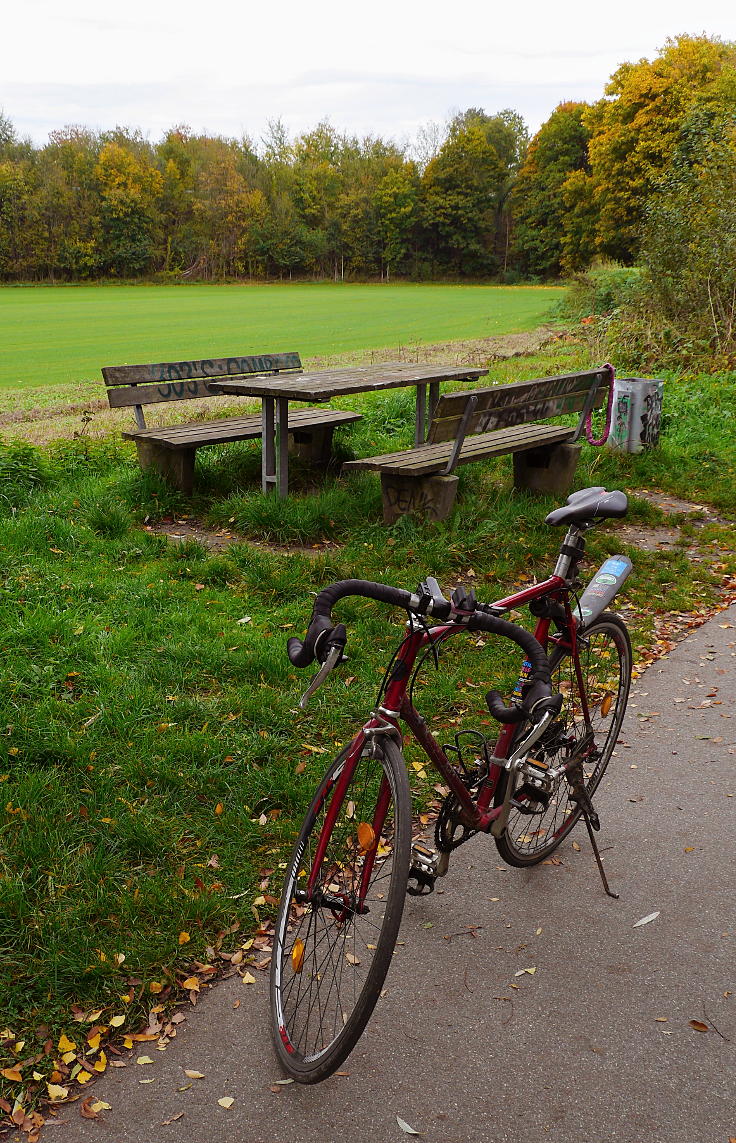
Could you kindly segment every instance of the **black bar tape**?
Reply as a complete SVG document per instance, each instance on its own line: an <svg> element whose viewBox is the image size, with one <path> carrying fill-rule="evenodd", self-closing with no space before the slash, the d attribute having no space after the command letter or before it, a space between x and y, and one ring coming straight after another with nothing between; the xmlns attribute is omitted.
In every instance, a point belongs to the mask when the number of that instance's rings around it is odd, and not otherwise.
<svg viewBox="0 0 736 1143"><path fill-rule="evenodd" d="M287 642L287 651L290 661L299 668L308 666L315 660L315 647L318 637L332 628L331 610L335 603L340 599L350 595L360 596L407 609L412 597L410 592L387 585L356 579L335 582L318 594L314 602L312 616L304 641L292 637ZM324 636L320 643L320 648L328 644L330 636Z"/></svg>

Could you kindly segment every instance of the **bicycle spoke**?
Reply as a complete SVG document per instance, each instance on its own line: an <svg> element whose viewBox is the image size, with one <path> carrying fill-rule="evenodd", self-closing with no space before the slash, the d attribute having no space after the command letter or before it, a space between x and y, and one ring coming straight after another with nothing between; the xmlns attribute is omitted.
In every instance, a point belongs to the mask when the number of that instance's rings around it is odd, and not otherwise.
<svg viewBox="0 0 736 1143"><path fill-rule="evenodd" d="M542 741L544 758L550 768L558 768L580 751L586 789L590 795L598 786L612 754L626 707L631 669L631 652L627 634L620 619L606 615L592 624L579 651L580 677L570 656L552 652L552 688L564 696L563 710ZM546 804L523 795L519 805L512 808L504 836L496 841L499 851L510 864L523 865L536 863L551 853L576 824L581 812L571 796L570 786L563 777ZM505 783L502 779L495 800L499 804L505 791Z"/></svg>

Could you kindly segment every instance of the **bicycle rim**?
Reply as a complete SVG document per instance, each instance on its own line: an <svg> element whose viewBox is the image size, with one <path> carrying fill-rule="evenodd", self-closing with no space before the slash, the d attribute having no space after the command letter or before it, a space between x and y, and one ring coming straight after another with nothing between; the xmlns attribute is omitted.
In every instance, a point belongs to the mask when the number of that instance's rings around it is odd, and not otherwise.
<svg viewBox="0 0 736 1143"><path fill-rule="evenodd" d="M368 756L369 743L357 760L319 866L315 869L316 851L351 749L347 747L328 769L306 817L288 867L276 925L271 971L271 1004L272 1028L277 1055L287 1073L300 1083L315 1083L327 1077L342 1063L359 1039L378 999L391 960L403 910L410 857L411 817L408 782L402 752L389 740L377 747L375 757ZM380 799L387 803L378 829L377 807ZM314 885L308 900L306 888L311 879Z"/></svg>
<svg viewBox="0 0 736 1143"><path fill-rule="evenodd" d="M579 645L580 668L589 711L590 725L585 722L579 684L572 658L557 648L553 650L550 659L553 692L562 693L565 701L562 712L544 739L544 759L551 768L561 765L592 730L592 740L583 753L583 771L587 790L591 795L600 783L614 749L626 709L631 676L632 656L628 633L622 621L615 615L604 613L584 633ZM505 832L496 842L499 853L508 864L519 866L535 864L551 854L580 818L580 811L572 800L570 787L563 777L546 806L539 805L536 813L524 813L522 808L512 808ZM503 801L509 776L504 771L495 796L496 806ZM534 808L530 802L522 803L525 809Z"/></svg>

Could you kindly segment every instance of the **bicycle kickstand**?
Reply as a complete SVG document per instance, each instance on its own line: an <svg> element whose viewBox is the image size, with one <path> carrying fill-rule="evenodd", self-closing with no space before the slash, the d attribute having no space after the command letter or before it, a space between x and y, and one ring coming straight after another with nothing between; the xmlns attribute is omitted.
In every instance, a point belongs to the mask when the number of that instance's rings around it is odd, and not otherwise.
<svg viewBox="0 0 736 1143"><path fill-rule="evenodd" d="M572 790L572 798L580 807L586 826L592 849L605 892L614 899L619 899L619 894L611 890L606 875L593 830L600 831L600 821L583 782L582 768L579 764L567 774Z"/></svg>

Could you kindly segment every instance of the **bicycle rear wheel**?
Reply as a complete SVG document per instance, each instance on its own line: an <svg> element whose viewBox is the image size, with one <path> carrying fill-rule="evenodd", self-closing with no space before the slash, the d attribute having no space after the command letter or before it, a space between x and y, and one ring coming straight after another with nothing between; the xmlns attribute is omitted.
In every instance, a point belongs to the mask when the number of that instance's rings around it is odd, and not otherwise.
<svg viewBox="0 0 736 1143"><path fill-rule="evenodd" d="M316 1083L328 1077L350 1053L362 1033L378 999L390 963L403 912L410 859L411 829L411 804L406 770L401 750L390 740L366 742L338 806L334 803L346 766L350 766L350 746L330 765L307 814L288 867L275 930L270 989L273 1040L279 1060L288 1074L300 1083ZM333 811L338 812L331 830L326 822ZM327 843L317 867L318 845Z"/></svg>
<svg viewBox="0 0 736 1143"><path fill-rule="evenodd" d="M550 655L553 691L563 694L565 700L561 715L551 726L541 741L544 760L550 768L560 766L586 742L581 754L586 791L592 795L602 778L616 743L627 705L632 666L632 652L627 629L618 616L604 612L583 633L579 641L580 670L589 716L585 719L580 686L573 659L557 646ZM535 802L529 798L520 799L520 805L512 808L504 835L495 840L500 855L511 866L528 866L537 863L552 853L579 820L581 812L571 797L571 788L563 777L547 802ZM499 805L504 799L510 775L504 770L495 795L495 804ZM517 787L514 793L519 792L520 779L514 775Z"/></svg>

